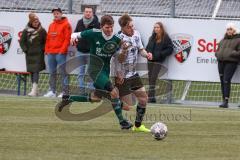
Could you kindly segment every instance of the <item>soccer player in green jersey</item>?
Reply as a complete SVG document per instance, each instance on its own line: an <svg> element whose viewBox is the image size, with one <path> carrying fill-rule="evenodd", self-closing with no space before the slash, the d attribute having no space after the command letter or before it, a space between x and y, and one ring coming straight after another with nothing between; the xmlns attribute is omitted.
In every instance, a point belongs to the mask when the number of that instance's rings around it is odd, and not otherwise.
<svg viewBox="0 0 240 160"><path fill-rule="evenodd" d="M90 62L88 71L90 76L94 82L94 86L96 90L89 95L64 95L61 102L57 104L60 112L63 108L63 107L73 102L95 102L100 101L103 96L111 100L113 108L121 126L121 129L130 129L133 125L123 117L122 113L121 102L119 96L118 89L114 86L110 80L109 76L110 72L110 59L117 51L121 46L121 40L118 36L113 34L114 19L109 15L104 15L101 19L101 29L94 29L88 30L81 32L76 33L72 33L71 38L71 44L75 43L79 38L84 38L88 40L91 44L90 51Z"/></svg>

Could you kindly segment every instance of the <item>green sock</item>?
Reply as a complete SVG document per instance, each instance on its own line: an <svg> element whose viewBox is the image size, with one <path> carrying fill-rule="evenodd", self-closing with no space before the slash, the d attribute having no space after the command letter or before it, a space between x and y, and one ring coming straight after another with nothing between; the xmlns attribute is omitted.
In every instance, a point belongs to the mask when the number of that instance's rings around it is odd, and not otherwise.
<svg viewBox="0 0 240 160"><path fill-rule="evenodd" d="M72 95L69 97L69 101L70 100L78 102L90 102L90 98L88 94L83 94L85 95Z"/></svg>
<svg viewBox="0 0 240 160"><path fill-rule="evenodd" d="M121 102L119 98L116 98L111 100L112 101L112 105L115 113L119 121L120 122L124 121L124 119L122 113Z"/></svg>

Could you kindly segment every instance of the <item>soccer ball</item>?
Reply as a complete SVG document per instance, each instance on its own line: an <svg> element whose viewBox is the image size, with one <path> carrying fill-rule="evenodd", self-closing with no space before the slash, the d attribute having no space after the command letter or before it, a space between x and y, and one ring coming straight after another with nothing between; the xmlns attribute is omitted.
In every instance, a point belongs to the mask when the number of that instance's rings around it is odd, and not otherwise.
<svg viewBox="0 0 240 160"><path fill-rule="evenodd" d="M150 131L151 129L152 136L157 140L163 140L167 135L168 130L166 125L164 123L160 122L156 122L156 123L152 125Z"/></svg>

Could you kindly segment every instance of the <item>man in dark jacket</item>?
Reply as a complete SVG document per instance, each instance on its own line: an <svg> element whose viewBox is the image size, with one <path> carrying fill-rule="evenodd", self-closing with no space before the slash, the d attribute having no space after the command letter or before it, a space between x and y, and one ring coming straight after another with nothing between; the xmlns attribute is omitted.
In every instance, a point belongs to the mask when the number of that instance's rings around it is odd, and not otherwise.
<svg viewBox="0 0 240 160"><path fill-rule="evenodd" d="M79 40L78 38L77 49L77 55L79 58L81 67L80 65L79 70L80 68L78 79L80 87L80 92L83 93L84 93L85 83L84 78L86 70L86 64L90 63L89 62L89 58L90 46L89 42L85 39L84 38L80 38ZM74 32L81 32L85 30L93 29L94 28L98 29L100 28L100 24L96 15L94 15L93 8L89 6L86 6L83 13L83 18L78 21L76 28ZM93 85L91 82L90 86L93 87Z"/></svg>

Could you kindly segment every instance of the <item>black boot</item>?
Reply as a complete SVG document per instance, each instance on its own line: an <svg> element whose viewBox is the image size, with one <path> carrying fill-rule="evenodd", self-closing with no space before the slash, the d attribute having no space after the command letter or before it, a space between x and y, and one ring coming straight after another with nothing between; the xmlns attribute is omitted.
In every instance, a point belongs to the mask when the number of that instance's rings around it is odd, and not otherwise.
<svg viewBox="0 0 240 160"><path fill-rule="evenodd" d="M224 99L222 104L219 105L220 108L228 108L228 99Z"/></svg>
<svg viewBox="0 0 240 160"><path fill-rule="evenodd" d="M127 130L131 128L133 126L132 123L127 120L122 120L124 121L120 122L121 129L122 129L125 130L123 129Z"/></svg>
<svg viewBox="0 0 240 160"><path fill-rule="evenodd" d="M71 96L67 95L63 95L62 100L62 102L61 100L58 104L57 102L56 108L57 107L59 112L61 112L65 106L66 106L73 102L73 101L68 98Z"/></svg>

